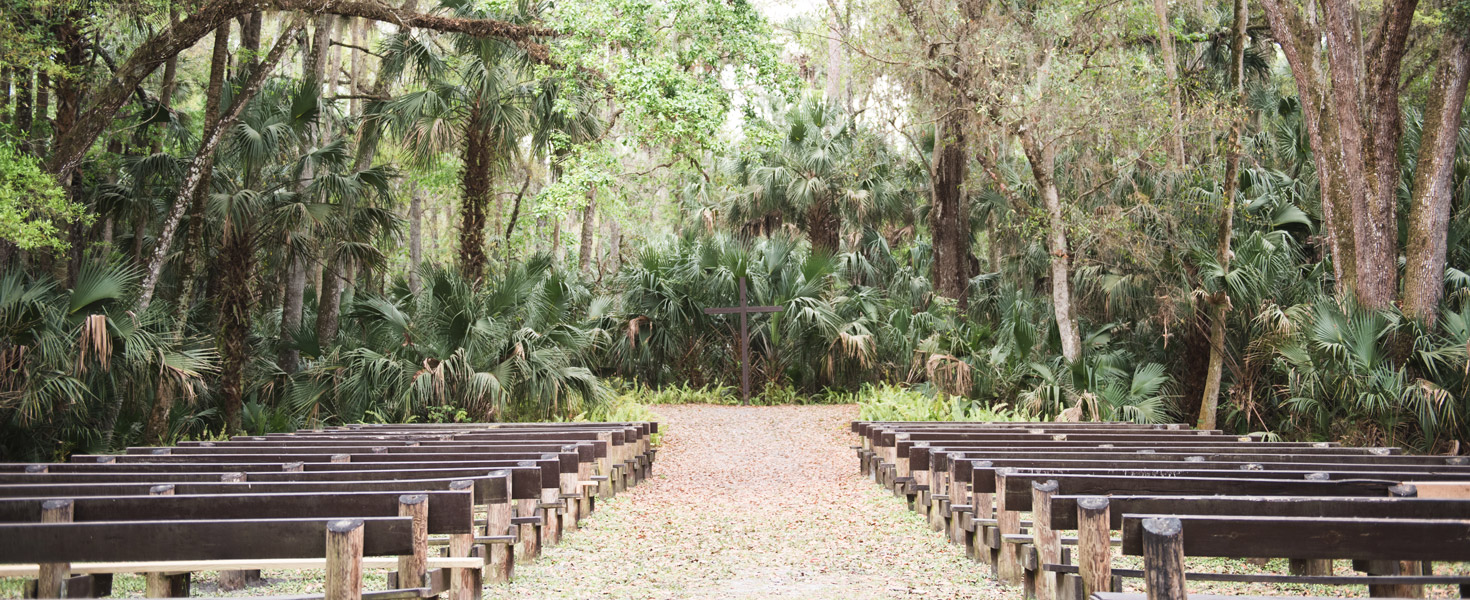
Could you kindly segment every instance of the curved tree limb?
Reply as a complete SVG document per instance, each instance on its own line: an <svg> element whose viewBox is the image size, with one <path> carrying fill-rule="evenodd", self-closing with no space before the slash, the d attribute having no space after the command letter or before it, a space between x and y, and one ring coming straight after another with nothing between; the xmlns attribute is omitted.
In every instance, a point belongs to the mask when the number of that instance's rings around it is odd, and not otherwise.
<svg viewBox="0 0 1470 600"><path fill-rule="evenodd" d="M305 26L305 18L297 17L282 33L264 60L256 66L243 88L236 94L231 109L205 131L198 150L185 175L163 227L159 235L142 284L138 309L140 313L148 308L169 252L173 236L210 163L210 158L223 139L225 131L235 124L252 98L260 91L269 75L284 56L293 38Z"/></svg>
<svg viewBox="0 0 1470 600"><path fill-rule="evenodd" d="M551 28L518 25L499 20L454 18L399 10L383 4L352 0L215 0L206 3L187 17L161 30L140 45L113 73L107 84L92 95L96 100L79 118L74 128L58 140L46 169L60 180L64 180L79 165L87 150L112 120L138 85L168 59L191 47L226 21L258 11L288 11L356 17L445 32L461 33L478 37L505 39L524 48L533 59L542 62L551 62L549 48L537 39L561 35Z"/></svg>

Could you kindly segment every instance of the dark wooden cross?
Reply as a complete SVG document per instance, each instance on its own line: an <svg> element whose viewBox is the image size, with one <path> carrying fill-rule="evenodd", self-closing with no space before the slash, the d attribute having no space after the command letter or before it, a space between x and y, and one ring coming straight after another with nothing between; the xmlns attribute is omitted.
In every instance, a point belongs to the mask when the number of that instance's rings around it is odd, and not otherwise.
<svg viewBox="0 0 1470 600"><path fill-rule="evenodd" d="M746 279L742 276L739 280L739 306L731 307L708 308L703 310L707 314L740 314L740 341L741 379L742 405L748 404L750 395L750 374L748 320L749 314L776 312L783 311L782 307L776 306L747 306Z"/></svg>

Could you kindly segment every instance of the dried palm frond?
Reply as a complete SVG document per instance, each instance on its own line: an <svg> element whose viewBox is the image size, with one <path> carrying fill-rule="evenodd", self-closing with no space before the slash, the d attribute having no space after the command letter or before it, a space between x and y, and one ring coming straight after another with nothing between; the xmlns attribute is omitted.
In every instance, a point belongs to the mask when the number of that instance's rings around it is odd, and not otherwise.
<svg viewBox="0 0 1470 600"><path fill-rule="evenodd" d="M103 372L110 369L112 350L112 344L108 329L108 320L105 314L92 314L85 318L79 331L78 350L76 365L78 372L86 374L88 364L95 361Z"/></svg>

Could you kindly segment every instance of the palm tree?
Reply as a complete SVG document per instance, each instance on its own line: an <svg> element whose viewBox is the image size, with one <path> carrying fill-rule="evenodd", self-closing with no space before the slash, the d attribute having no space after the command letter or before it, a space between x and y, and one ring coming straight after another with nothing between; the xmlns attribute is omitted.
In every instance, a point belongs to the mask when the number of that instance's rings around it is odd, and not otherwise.
<svg viewBox="0 0 1470 600"><path fill-rule="evenodd" d="M511 266L502 276L474 284L448 268L425 268L423 287L414 295L401 283L385 296L371 296L358 301L346 316L352 326L345 329L340 355L306 371L307 378L291 397L292 412L320 419L332 417L344 422L361 421L371 409L388 418L406 418L434 407L453 407L476 419L499 420L513 414L547 419L568 417L594 408L606 398L605 388L585 365L593 340L591 333L571 320L590 296L585 289L554 269L545 255Z"/></svg>
<svg viewBox="0 0 1470 600"><path fill-rule="evenodd" d="M203 378L214 369L214 353L198 340L179 336L166 309L159 307L132 314L141 274L137 267L88 261L80 266L74 285L66 290L48 276L30 278L16 269L0 278L0 390L0 455L16 458L53 460L77 447L111 451L117 430L136 440L126 415L147 416L140 441L163 442L177 432L169 411L177 398L194 399L203 387Z"/></svg>
<svg viewBox="0 0 1470 600"><path fill-rule="evenodd" d="M336 253L351 260L346 264L372 264L383 261L382 253L369 241L371 237L396 230L397 224L392 212L374 208L372 199L386 201L389 171L381 167L349 172L348 151L338 142L297 155L319 114L315 109L316 85L281 84L272 87L253 101L231 132L218 171L230 189L216 196L221 217L220 290L218 301L218 339L222 356L221 401L227 431L240 432L246 382L245 369L251 364L256 267L262 239L288 239L300 231L303 212L323 222L318 231L339 248ZM332 206L302 206L314 198L369 200L351 211L334 211ZM283 265L290 263L284 250L272 262ZM284 347L286 338L299 332L283 329L281 336Z"/></svg>
<svg viewBox="0 0 1470 600"><path fill-rule="evenodd" d="M384 45L389 55L384 68L391 75L408 71L426 88L397 96L384 107L406 145L422 161L452 148L459 148L463 165L460 179L463 196L460 211L460 264L469 282L483 278L487 262L485 243L486 210L492 198L494 175L504 173L517 150L519 140L533 132L534 122L531 106L538 87L530 80L531 59L521 47L501 41L455 34L452 38L453 54L443 55L431 38L421 33L400 33ZM445 0L440 7L460 18L487 18L491 16L481 5L465 0ZM522 2L514 14L493 16L518 23L536 20L543 5Z"/></svg>
<svg viewBox="0 0 1470 600"><path fill-rule="evenodd" d="M836 105L815 97L808 97L780 113L779 122L766 125L777 129L780 142L752 156L738 156L725 162L725 168L736 180L737 190L732 197L731 221L757 233L769 234L782 222L794 223L807 234L814 250L831 255L838 251L842 230L841 215L849 205L868 198L882 187L854 162L856 135L854 123Z"/></svg>

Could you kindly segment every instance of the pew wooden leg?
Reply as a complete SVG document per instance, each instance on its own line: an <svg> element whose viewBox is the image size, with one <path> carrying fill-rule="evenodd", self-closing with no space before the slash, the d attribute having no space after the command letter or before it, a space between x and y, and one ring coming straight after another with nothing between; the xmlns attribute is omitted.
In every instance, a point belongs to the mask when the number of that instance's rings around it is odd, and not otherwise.
<svg viewBox="0 0 1470 600"><path fill-rule="evenodd" d="M1324 559L1289 559L1289 573L1293 575L1318 576L1327 576L1333 573L1332 561Z"/></svg>
<svg viewBox="0 0 1470 600"><path fill-rule="evenodd" d="M1178 518L1161 517L1145 519L1143 523L1143 553L1146 594L1148 600L1186 600L1184 569L1184 552L1181 523Z"/></svg>
<svg viewBox="0 0 1470 600"><path fill-rule="evenodd" d="M964 545L966 542L966 531L963 527L964 513L955 513L951 507L951 515L949 521L950 528L949 533L951 542L958 545Z"/></svg>
<svg viewBox="0 0 1470 600"><path fill-rule="evenodd" d="M1023 559L1022 578L1022 584L1023 598L1026 600L1034 600L1038 599L1037 580L1038 572L1032 569L1025 568ZM1022 550L1023 554L1028 551L1035 550L1029 545L1023 545Z"/></svg>
<svg viewBox="0 0 1470 600"><path fill-rule="evenodd" d="M1373 560L1368 562L1366 572L1370 575L1419 575L1423 573L1422 561L1393 561ZM1424 590L1422 585L1393 584L1368 585L1370 597L1400 598L1424 598Z"/></svg>
<svg viewBox="0 0 1470 600"><path fill-rule="evenodd" d="M60 598L64 596L65 583L70 571L70 563L65 561L60 563L43 563L39 565L39 577L37 583L37 598ZM41 523L69 523L73 521L74 507L72 500L65 499L43 501L41 508Z"/></svg>
<svg viewBox="0 0 1470 600"><path fill-rule="evenodd" d="M515 545L510 543L497 543L489 546L487 550L487 562L489 566L488 580L498 582L509 581L515 554ZM489 503L486 508L486 533L491 536L513 535L518 533L512 523L513 509L510 502Z"/></svg>
<svg viewBox="0 0 1470 600"><path fill-rule="evenodd" d="M99 598L105 598L112 595L113 574L108 573L104 574L91 574L92 582L92 594L88 597Z"/></svg>
<svg viewBox="0 0 1470 600"><path fill-rule="evenodd" d="M425 586L427 582L428 536L428 496L421 494L413 494L399 496L398 515L412 518L413 553L409 555L400 556L398 560L399 586L406 588ZM451 538L451 556L468 556L469 547L462 548L463 554L453 554L455 538ZM470 536L470 543L473 543L473 534L463 534Z"/></svg>
<svg viewBox="0 0 1470 600"><path fill-rule="evenodd" d="M1079 598L1090 598L1093 593L1109 591L1112 577L1111 568L1111 547L1109 509L1108 499L1104 497L1088 497L1077 500L1078 512L1078 539L1077 548L1079 572L1082 583L1082 589Z"/></svg>
<svg viewBox="0 0 1470 600"><path fill-rule="evenodd" d="M1080 575L1072 573L1065 573L1059 579L1059 585L1058 589L1057 600L1083 600L1081 593L1083 588L1083 584Z"/></svg>
<svg viewBox="0 0 1470 600"><path fill-rule="evenodd" d="M449 600L480 600L481 594L481 569L475 568L454 569L451 575L451 591ZM449 556L454 557L466 557L471 556L475 553L473 532L464 534L454 534L450 535Z"/></svg>
<svg viewBox="0 0 1470 600"><path fill-rule="evenodd" d="M364 549L364 522L359 519L346 519L329 522L326 529L326 572L324 600L362 600L362 561Z"/></svg>
<svg viewBox="0 0 1470 600"><path fill-rule="evenodd" d="M1021 584L1022 577L1016 545L1005 542L1005 535L1020 534L1020 513L1006 508L1006 489L1007 473L1005 469L996 469L996 490L995 495L997 528L1000 539L997 561L997 575L1002 582L1012 585Z"/></svg>
<svg viewBox="0 0 1470 600"><path fill-rule="evenodd" d="M148 598L186 598L190 596L191 578L191 573L173 573L151 572L145 574L145 589L144 596Z"/></svg>
<svg viewBox="0 0 1470 600"><path fill-rule="evenodd" d="M523 561L529 561L540 555L541 535L540 526L530 523L521 523L519 527L519 547L517 553L517 558ZM516 516L521 517L537 516L538 512L537 507L537 499L517 499Z"/></svg>
<svg viewBox="0 0 1470 600"><path fill-rule="evenodd" d="M1032 533L1037 555L1037 564L1034 571L1036 596L1043 600L1053 600L1057 595L1055 573L1043 569L1043 564L1060 564L1061 553L1060 540L1055 530L1051 528L1051 499L1059 487L1055 480L1032 484Z"/></svg>
<svg viewBox="0 0 1470 600"><path fill-rule="evenodd" d="M496 546L502 553L498 560L492 560L492 574L495 581L504 582L510 582L514 577L514 570L516 562L516 557L512 547L508 545Z"/></svg>
<svg viewBox="0 0 1470 600"><path fill-rule="evenodd" d="M972 534L973 540L972 546L976 552L975 559L982 564L994 566L995 558L992 549L988 543L986 532L987 527L983 523L976 522ZM993 495L988 493L971 494L973 511L972 515L973 519L982 519L986 520L994 518Z"/></svg>
<svg viewBox="0 0 1470 600"><path fill-rule="evenodd" d="M225 591L233 591L243 589L248 586L246 572L242 570L223 570L219 572L217 581L219 589Z"/></svg>

